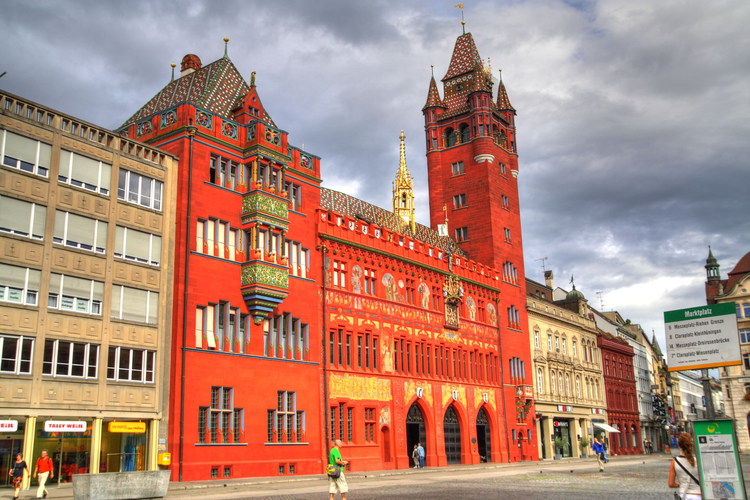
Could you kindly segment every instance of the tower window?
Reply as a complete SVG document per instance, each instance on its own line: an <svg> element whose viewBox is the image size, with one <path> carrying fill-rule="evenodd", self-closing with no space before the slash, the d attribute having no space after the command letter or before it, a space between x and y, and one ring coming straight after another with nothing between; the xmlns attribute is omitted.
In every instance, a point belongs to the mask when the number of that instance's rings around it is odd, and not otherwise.
<svg viewBox="0 0 750 500"><path fill-rule="evenodd" d="M445 130L445 141L446 147L450 147L455 145L456 143L456 136L455 132L453 128L449 128Z"/></svg>
<svg viewBox="0 0 750 500"><path fill-rule="evenodd" d="M457 162L456 162L451 165L452 171L452 175L455 176L462 175L465 173L464 168L464 163L461 161Z"/></svg>
<svg viewBox="0 0 750 500"><path fill-rule="evenodd" d="M453 204L455 209L457 209L462 208L466 206L466 195L464 194L453 195Z"/></svg>
<svg viewBox="0 0 750 500"><path fill-rule="evenodd" d="M505 195L501 195L502 204L502 208L508 210L509 210L509 198L506 196Z"/></svg>
<svg viewBox="0 0 750 500"><path fill-rule="evenodd" d="M455 237L456 241L460 242L468 240L468 229L466 226L455 229Z"/></svg>
<svg viewBox="0 0 750 500"><path fill-rule="evenodd" d="M469 125L465 124L461 124L459 128L461 140L461 143L465 143L469 141L470 137Z"/></svg>
<svg viewBox="0 0 750 500"><path fill-rule="evenodd" d="M508 228L504 228L504 234L505 240L506 242L510 242L512 241L511 234L511 230Z"/></svg>

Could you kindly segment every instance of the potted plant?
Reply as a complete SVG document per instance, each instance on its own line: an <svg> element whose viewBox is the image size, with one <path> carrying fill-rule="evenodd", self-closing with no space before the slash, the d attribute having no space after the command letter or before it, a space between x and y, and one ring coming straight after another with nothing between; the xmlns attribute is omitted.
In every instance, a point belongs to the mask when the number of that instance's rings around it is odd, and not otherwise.
<svg viewBox="0 0 750 500"><path fill-rule="evenodd" d="M581 453L581 458L587 458L587 451L590 444L590 440L586 436L582 436L579 441L579 446Z"/></svg>
<svg viewBox="0 0 750 500"><path fill-rule="evenodd" d="M562 457L562 451L564 447L565 443L565 442L561 436L556 436L554 440L555 450L554 460L560 460Z"/></svg>

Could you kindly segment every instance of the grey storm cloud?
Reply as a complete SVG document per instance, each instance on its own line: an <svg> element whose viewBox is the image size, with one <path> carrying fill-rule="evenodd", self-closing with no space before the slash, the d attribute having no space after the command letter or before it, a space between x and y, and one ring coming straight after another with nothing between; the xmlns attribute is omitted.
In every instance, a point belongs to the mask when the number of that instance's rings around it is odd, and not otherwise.
<svg viewBox="0 0 750 500"><path fill-rule="evenodd" d="M686 4L680 0L542 1L464 1L466 19L482 57L501 69L511 101L518 111L519 180L527 277L542 281L542 265L555 271L557 284L567 288L571 274L593 306L613 309L662 338L662 311L702 304L705 260L709 243L726 273L750 248L747 185L750 174L750 30L750 3L730 0ZM407 162L415 178L419 221L427 222L428 207L422 111L432 68L438 81L445 74L456 37L462 32L455 0L370 0L186 1L4 0L0 20L0 72L7 71L0 84L3 89L105 127L117 128L170 80L171 67L187 53L196 53L206 64L224 55L223 37L229 36L228 55L246 78L255 70L261 99L276 123L290 134L290 142L322 157L324 184L388 208L397 164L399 130L406 130Z"/></svg>

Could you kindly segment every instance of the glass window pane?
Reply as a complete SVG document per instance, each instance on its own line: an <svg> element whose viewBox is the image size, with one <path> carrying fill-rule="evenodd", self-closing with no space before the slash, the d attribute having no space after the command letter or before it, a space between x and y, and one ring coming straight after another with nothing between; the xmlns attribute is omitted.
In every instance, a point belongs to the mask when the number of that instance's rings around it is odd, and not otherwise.
<svg viewBox="0 0 750 500"><path fill-rule="evenodd" d="M82 245L83 248L93 248L94 230L96 220L74 214L68 212L67 237L67 242L76 243Z"/></svg>
<svg viewBox="0 0 750 500"><path fill-rule="evenodd" d="M4 196L0 196L0 230L4 230L25 235L29 232L31 217L31 212L33 204L20 200Z"/></svg>
<svg viewBox="0 0 750 500"><path fill-rule="evenodd" d="M2 264L0 264L0 285L2 285L21 289L25 288L26 276L26 272L27 268ZM37 276L37 283L38 281L38 274Z"/></svg>
<svg viewBox="0 0 750 500"><path fill-rule="evenodd" d="M37 141L6 131L5 155L16 159L25 161L32 164L36 164L37 146ZM49 165L49 159L46 164Z"/></svg>
<svg viewBox="0 0 750 500"><path fill-rule="evenodd" d="M127 287L123 287L122 314L122 319L134 321L145 321L146 317L147 301L147 291Z"/></svg>

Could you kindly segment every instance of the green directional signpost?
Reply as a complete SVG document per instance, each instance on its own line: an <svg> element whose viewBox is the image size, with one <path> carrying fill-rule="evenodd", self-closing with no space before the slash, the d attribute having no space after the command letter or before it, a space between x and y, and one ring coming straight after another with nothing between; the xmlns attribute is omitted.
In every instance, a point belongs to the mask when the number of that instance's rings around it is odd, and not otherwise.
<svg viewBox="0 0 750 500"><path fill-rule="evenodd" d="M737 448L733 420L700 420L693 423L702 494L702 500L746 500L744 481Z"/></svg>
<svg viewBox="0 0 750 500"><path fill-rule="evenodd" d="M677 371L712 368L742 364L734 303L713 304L672 311L664 312L665 332L669 371Z"/></svg>

